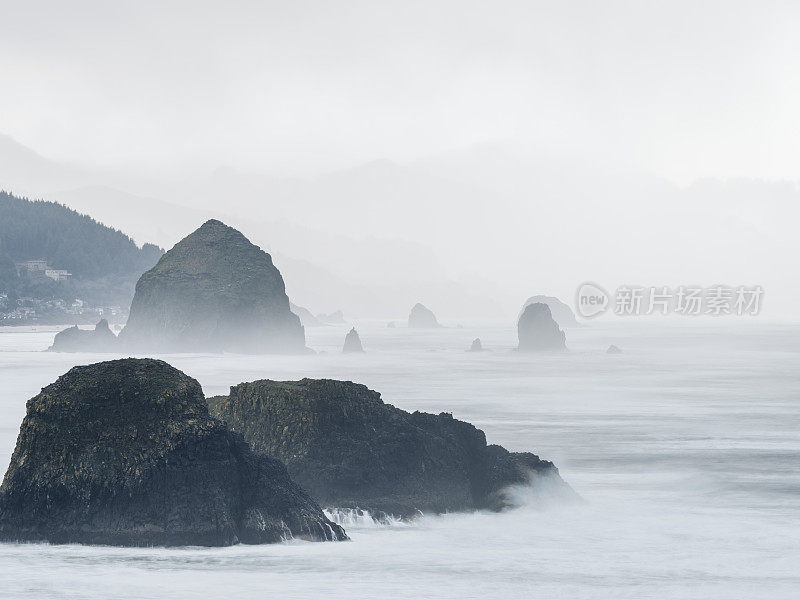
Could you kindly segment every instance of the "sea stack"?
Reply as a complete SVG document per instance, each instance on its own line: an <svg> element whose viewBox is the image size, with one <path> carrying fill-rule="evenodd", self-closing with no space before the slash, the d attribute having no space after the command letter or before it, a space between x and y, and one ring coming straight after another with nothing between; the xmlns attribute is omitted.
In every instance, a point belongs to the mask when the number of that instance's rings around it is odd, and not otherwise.
<svg viewBox="0 0 800 600"><path fill-rule="evenodd" d="M351 329L346 336L342 352L345 353L362 353L364 352L360 338L355 328L351 328Z"/></svg>
<svg viewBox="0 0 800 600"><path fill-rule="evenodd" d="M543 303L534 303L527 306L520 317L518 323L519 351L557 351L566 349L565 335L553 319L548 305Z"/></svg>
<svg viewBox="0 0 800 600"><path fill-rule="evenodd" d="M150 359L124 359L73 368L29 401L11 461L0 490L0 540L133 546L174 545L224 546L239 543L269 543L292 537L319 540L347 539L343 530L328 520L314 500L290 478L282 462L253 453L243 440L228 430L223 423L210 416L199 382L162 361Z"/></svg>
<svg viewBox="0 0 800 600"><path fill-rule="evenodd" d="M521 316L527 306L531 304L538 303L546 304L550 309L553 320L563 329L575 327L581 327L581 325L577 320L574 312L571 307L554 296L538 295L530 297L526 300L519 314Z"/></svg>
<svg viewBox="0 0 800 600"><path fill-rule="evenodd" d="M438 328L440 326L433 312L419 302L412 309L409 316L408 323L408 328Z"/></svg>
<svg viewBox="0 0 800 600"><path fill-rule="evenodd" d="M61 331L55 335L53 345L47 350L55 352L114 352L118 348L116 335L112 332L106 319L101 319L96 325L94 330L80 330L77 325Z"/></svg>
<svg viewBox="0 0 800 600"><path fill-rule="evenodd" d="M622 349L615 345L610 345L607 350L607 354L621 354L623 353Z"/></svg>
<svg viewBox="0 0 800 600"><path fill-rule="evenodd" d="M143 274L137 283L128 321L119 338L127 350L152 352L185 352L300 353L306 351L303 327L298 316L291 312L282 277L268 254L250 242L238 231L216 220L209 220L163 255L154 268Z"/></svg>
<svg viewBox="0 0 800 600"><path fill-rule="evenodd" d="M512 453L499 446L487 445L484 432L448 414L409 413L383 402L379 393L349 381L303 379L299 381L259 381L232 386L229 396L209 398L211 413L244 437L256 451L281 460L287 465L290 475L327 508L362 508L376 514L384 513L409 518L422 511L435 513L480 509L500 510L510 504L503 489L512 484L548 483L570 495L572 491L560 478L554 465L530 453Z"/></svg>
<svg viewBox="0 0 800 600"><path fill-rule="evenodd" d="M479 352L483 351L482 344L480 338L475 338L473 341L469 350L471 352Z"/></svg>

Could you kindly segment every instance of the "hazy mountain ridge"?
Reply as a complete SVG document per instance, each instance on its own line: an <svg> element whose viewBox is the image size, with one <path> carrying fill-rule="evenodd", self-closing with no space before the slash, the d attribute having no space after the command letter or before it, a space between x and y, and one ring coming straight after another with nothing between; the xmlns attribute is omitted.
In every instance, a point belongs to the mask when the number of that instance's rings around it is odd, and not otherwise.
<svg viewBox="0 0 800 600"><path fill-rule="evenodd" d="M91 217L54 202L22 198L0 191L0 284L3 292L15 294L41 294L65 297L88 294L103 297L108 301L127 298L138 276L154 264L164 251L157 246L148 243L139 248L132 239L120 231L102 224ZM50 268L69 272L69 278L60 283L46 277L32 278L17 274L17 268L11 269L14 263L44 259Z"/></svg>

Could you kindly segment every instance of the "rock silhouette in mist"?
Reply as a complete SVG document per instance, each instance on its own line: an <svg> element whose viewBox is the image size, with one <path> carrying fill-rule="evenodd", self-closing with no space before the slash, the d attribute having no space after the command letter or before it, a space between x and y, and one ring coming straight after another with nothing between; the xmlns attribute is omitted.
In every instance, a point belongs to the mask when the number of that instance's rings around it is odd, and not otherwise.
<svg viewBox="0 0 800 600"><path fill-rule="evenodd" d="M137 283L128 321L120 336L126 347L135 351L164 352L228 351L250 353L300 353L306 351L304 331L299 318L292 313L281 274L273 264L270 255L251 243L238 231L216 220L209 220L163 255L154 268L143 274Z"/></svg>
<svg viewBox="0 0 800 600"><path fill-rule="evenodd" d="M342 353L362 353L364 352L360 338L355 328L351 328L345 338Z"/></svg>
<svg viewBox="0 0 800 600"><path fill-rule="evenodd" d="M321 322L307 309L290 302L290 308L291 312L298 316L299 319L304 328L315 327L321 327L325 324Z"/></svg>
<svg viewBox="0 0 800 600"><path fill-rule="evenodd" d="M334 312L329 314L318 314L317 319L324 324L331 325L345 324L344 313L340 310Z"/></svg>
<svg viewBox="0 0 800 600"><path fill-rule="evenodd" d="M124 546L177 545L223 546L238 543L272 543L291 536L317 540L347 539L343 530L326 518L314 500L290 478L282 462L253 452L241 438L228 430L223 423L211 417L199 383L161 360L124 359L73 368L29 401L10 464L0 489L0 540L120 545Z"/></svg>
<svg viewBox="0 0 800 600"><path fill-rule="evenodd" d="M530 453L512 453L499 446L487 445L484 433L470 424L453 418L450 414L409 413L383 402L379 394L362 385L346 381L304 379L284 382L265 380L232 386L229 396L209 398L212 414L223 420L250 443L255 450L284 461L292 477L307 489L326 507L357 507L374 512L409 517L421 511L434 513L479 509L500 510L509 504L503 489L509 485L536 482L542 477L569 491L553 464Z"/></svg>
<svg viewBox="0 0 800 600"><path fill-rule="evenodd" d="M436 328L441 327L432 311L420 303L416 303L412 309L409 316L408 323L408 328Z"/></svg>
<svg viewBox="0 0 800 600"><path fill-rule="evenodd" d="M80 330L77 325L61 331L57 333L49 350L55 352L113 352L118 349L117 336L112 332L106 319L101 319L96 325L94 330Z"/></svg>
<svg viewBox="0 0 800 600"><path fill-rule="evenodd" d="M519 314L520 317L527 306L536 303L542 303L547 305L550 309L552 317L562 329L583 326L577 320L571 307L554 296L537 295L531 297L526 300Z"/></svg>
<svg viewBox="0 0 800 600"><path fill-rule="evenodd" d="M535 303L527 306L519 319L518 325L519 351L566 350L565 333L559 329L558 325L553 319L548 305L541 303Z"/></svg>
<svg viewBox="0 0 800 600"><path fill-rule="evenodd" d="M471 352L479 352L483 351L482 343L481 342L480 338L475 338L472 342L471 346L469 350Z"/></svg>
<svg viewBox="0 0 800 600"><path fill-rule="evenodd" d="M615 345L610 345L605 353L610 354L622 354L623 350L617 346Z"/></svg>

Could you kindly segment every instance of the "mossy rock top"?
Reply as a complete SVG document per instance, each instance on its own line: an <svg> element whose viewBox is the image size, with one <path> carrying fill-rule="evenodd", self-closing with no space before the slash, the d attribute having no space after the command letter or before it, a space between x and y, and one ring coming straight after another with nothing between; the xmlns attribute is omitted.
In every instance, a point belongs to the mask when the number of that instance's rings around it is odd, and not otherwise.
<svg viewBox="0 0 800 600"><path fill-rule="evenodd" d="M254 454L243 441L210 415L199 383L163 361L150 359L122 359L73 368L29 401L12 459L0 490L0 539L130 545L219 545L275 542L292 535L317 539L345 538L344 532L328 521L315 501L291 479L280 461Z"/></svg>

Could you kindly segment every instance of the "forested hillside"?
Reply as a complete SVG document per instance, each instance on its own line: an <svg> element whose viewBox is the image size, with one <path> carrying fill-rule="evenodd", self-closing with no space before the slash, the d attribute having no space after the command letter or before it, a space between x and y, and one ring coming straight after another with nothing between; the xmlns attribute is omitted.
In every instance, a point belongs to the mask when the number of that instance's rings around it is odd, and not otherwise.
<svg viewBox="0 0 800 600"><path fill-rule="evenodd" d="M83 296L99 302L125 301L139 275L153 266L164 251L151 243L139 248L130 237L119 231L106 226L89 217L57 203L16 197L6 192L0 192L0 293L37 296ZM58 282L43 278L31 279L18 276L14 262L45 259L49 268L69 271L72 276L66 281Z"/></svg>

